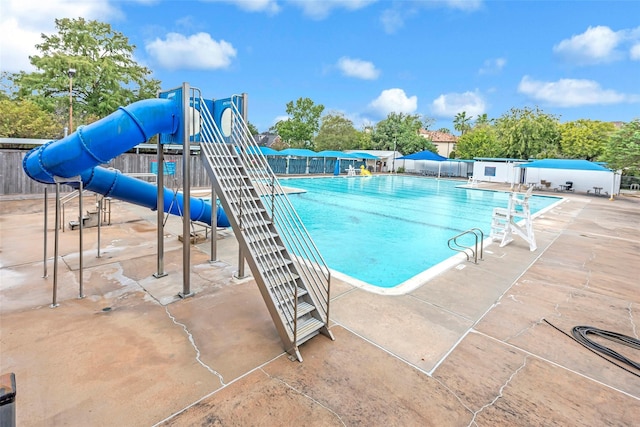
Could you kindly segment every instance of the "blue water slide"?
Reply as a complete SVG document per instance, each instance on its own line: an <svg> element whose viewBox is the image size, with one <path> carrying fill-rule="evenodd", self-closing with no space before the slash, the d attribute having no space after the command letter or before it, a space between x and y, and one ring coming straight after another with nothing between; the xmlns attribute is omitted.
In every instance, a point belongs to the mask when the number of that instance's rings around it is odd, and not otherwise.
<svg viewBox="0 0 640 427"><path fill-rule="evenodd" d="M181 113L177 101L165 99L148 99L131 104L92 124L78 128L76 132L60 140L50 142L30 151L23 160L23 169L30 178L45 184L52 184L65 178L76 180L67 184L78 188L77 177L81 179L84 188L107 197L111 197L156 210L157 206L157 185L124 175L119 171L98 166L107 162L159 133L174 133L178 127ZM211 204L200 198L190 197L190 220L211 224ZM179 193L175 195L170 189L164 188L164 201L163 212L181 216L183 211L183 195ZM218 226L229 227L230 224L222 208L218 207L216 215Z"/></svg>

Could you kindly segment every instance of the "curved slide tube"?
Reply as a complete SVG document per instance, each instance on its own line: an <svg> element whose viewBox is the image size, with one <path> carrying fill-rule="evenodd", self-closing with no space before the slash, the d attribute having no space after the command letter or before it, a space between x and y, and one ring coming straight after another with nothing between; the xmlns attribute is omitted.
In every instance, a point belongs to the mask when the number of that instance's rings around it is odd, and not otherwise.
<svg viewBox="0 0 640 427"><path fill-rule="evenodd" d="M124 175L119 171L98 166L105 163L148 139L158 133L172 133L176 131L180 114L179 107L175 101L164 99L150 99L136 102L126 107L121 107L114 113L92 124L81 127L74 133L58 141L52 141L29 152L23 161L23 169L29 177L41 183L52 184L65 178L76 179L79 175L84 188L107 197L111 197L156 210L157 206L157 185ZM190 197L190 220L211 224L211 204L199 198ZM183 209L183 195L179 193L175 195L170 189L164 188L164 212L181 216ZM218 206L216 215L218 226L229 227L230 223L223 210ZM78 183L68 182L73 187L78 187Z"/></svg>

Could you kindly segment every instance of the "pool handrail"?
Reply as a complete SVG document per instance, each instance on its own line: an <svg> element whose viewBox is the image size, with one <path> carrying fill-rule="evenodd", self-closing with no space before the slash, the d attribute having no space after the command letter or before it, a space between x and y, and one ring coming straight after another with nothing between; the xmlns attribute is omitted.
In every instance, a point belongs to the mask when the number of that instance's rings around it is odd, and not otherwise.
<svg viewBox="0 0 640 427"><path fill-rule="evenodd" d="M466 255L467 261L471 261L471 256L474 258L474 263L478 265L478 254L480 254L480 260L483 260L483 252L484 232L479 228L473 227L453 237L448 240L448 247L453 250L464 253ZM466 235L474 235L474 247L465 245L459 243L457 239ZM471 251L471 255L467 251L467 250Z"/></svg>

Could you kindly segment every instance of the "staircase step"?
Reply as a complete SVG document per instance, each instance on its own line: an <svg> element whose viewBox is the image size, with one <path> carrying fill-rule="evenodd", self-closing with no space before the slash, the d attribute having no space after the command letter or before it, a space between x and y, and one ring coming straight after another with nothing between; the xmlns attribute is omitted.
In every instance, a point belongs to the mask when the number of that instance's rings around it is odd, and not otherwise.
<svg viewBox="0 0 640 427"><path fill-rule="evenodd" d="M244 195L242 196L244 197L240 198L235 194L228 194L227 197L228 202L232 204L237 205L241 202L244 203L251 203L252 205L256 204L255 202L261 200L259 196L257 194L253 194L249 196Z"/></svg>
<svg viewBox="0 0 640 427"><path fill-rule="evenodd" d="M273 256L277 258L282 258L282 253L285 249L283 246L275 244L277 245L263 246L257 246L252 248L256 256L256 257L260 257Z"/></svg>
<svg viewBox="0 0 640 427"><path fill-rule="evenodd" d="M267 281L267 286L270 288L277 287L297 281L300 276L294 273L285 274L280 272L268 271L263 274Z"/></svg>
<svg viewBox="0 0 640 427"><path fill-rule="evenodd" d="M264 272L272 271L276 271L286 269L289 265L293 264L293 261L284 258L280 256L281 257L275 258L271 258L261 257L257 261L260 266Z"/></svg>
<svg viewBox="0 0 640 427"><path fill-rule="evenodd" d="M222 177L220 180L220 186L226 190L232 191L236 191L239 189L246 189L250 191L254 190L254 186L243 179L239 179L233 176L228 177Z"/></svg>
<svg viewBox="0 0 640 427"><path fill-rule="evenodd" d="M323 322L313 317L311 317L298 324L297 336L297 340L296 345L300 345L308 340L318 334L320 329L324 326Z"/></svg>
<svg viewBox="0 0 640 427"><path fill-rule="evenodd" d="M291 301L295 296L292 289L281 289L281 293L275 293L274 289L275 287L270 288L271 293L274 297L274 301L278 304L286 303ZM303 288L296 286L297 290L297 297L299 298L309 293Z"/></svg>
<svg viewBox="0 0 640 427"><path fill-rule="evenodd" d="M299 301L298 304L298 308L297 312L298 318L300 318L309 313L316 309L315 308L312 304L304 301Z"/></svg>
<svg viewBox="0 0 640 427"><path fill-rule="evenodd" d="M307 319L303 319L305 315L306 315L312 312L316 309L313 305L307 302L303 301L298 301L298 308L297 317L299 324L306 322ZM278 304L277 308L284 317L286 318L287 322L293 324L293 320L294 310L292 302L288 302L284 304Z"/></svg>
<svg viewBox="0 0 640 427"><path fill-rule="evenodd" d="M242 215L240 215L240 217L244 217L248 215L253 215L262 214L267 211L264 209L256 206L252 207L248 207L244 206L242 210Z"/></svg>
<svg viewBox="0 0 640 427"><path fill-rule="evenodd" d="M260 242L270 239L275 238L279 236L277 233L269 231L270 232L262 232L254 230L251 231L253 231L251 235L247 235L246 237L247 243L251 245Z"/></svg>
<svg viewBox="0 0 640 427"><path fill-rule="evenodd" d="M267 228L271 225L271 220L267 219L260 218L259 220L251 219L246 219L244 214L240 221L240 222L245 230L249 229L256 230Z"/></svg>

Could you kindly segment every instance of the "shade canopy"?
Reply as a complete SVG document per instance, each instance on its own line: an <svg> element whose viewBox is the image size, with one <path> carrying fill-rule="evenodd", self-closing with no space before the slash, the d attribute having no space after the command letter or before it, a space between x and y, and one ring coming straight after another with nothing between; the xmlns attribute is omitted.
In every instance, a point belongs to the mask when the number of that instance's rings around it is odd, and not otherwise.
<svg viewBox="0 0 640 427"><path fill-rule="evenodd" d="M357 157L349 153L345 153L340 151L325 150L318 153L317 154L318 157L336 158L341 159L358 159L361 157Z"/></svg>
<svg viewBox="0 0 640 427"><path fill-rule="evenodd" d="M610 170L599 164L581 159L543 159L517 165L518 167L525 168L537 168L554 169L577 170L604 171L610 172Z"/></svg>
<svg viewBox="0 0 640 427"><path fill-rule="evenodd" d="M411 160L422 160L441 161L445 161L449 160L449 159L431 151L426 150L423 151L404 156L398 158L398 159Z"/></svg>
<svg viewBox="0 0 640 427"><path fill-rule="evenodd" d="M279 151L280 155L284 155L298 157L317 157L318 155L317 153L313 151L308 149L292 148L287 149Z"/></svg>
<svg viewBox="0 0 640 427"><path fill-rule="evenodd" d="M350 152L349 154L359 159L372 160L379 160L379 157L376 156L369 153L359 152Z"/></svg>
<svg viewBox="0 0 640 427"><path fill-rule="evenodd" d="M278 156L285 155L280 152L269 147L263 146L258 146L257 149L253 147L249 146L247 150L247 151L252 154L256 154L259 150L263 155L268 156Z"/></svg>

